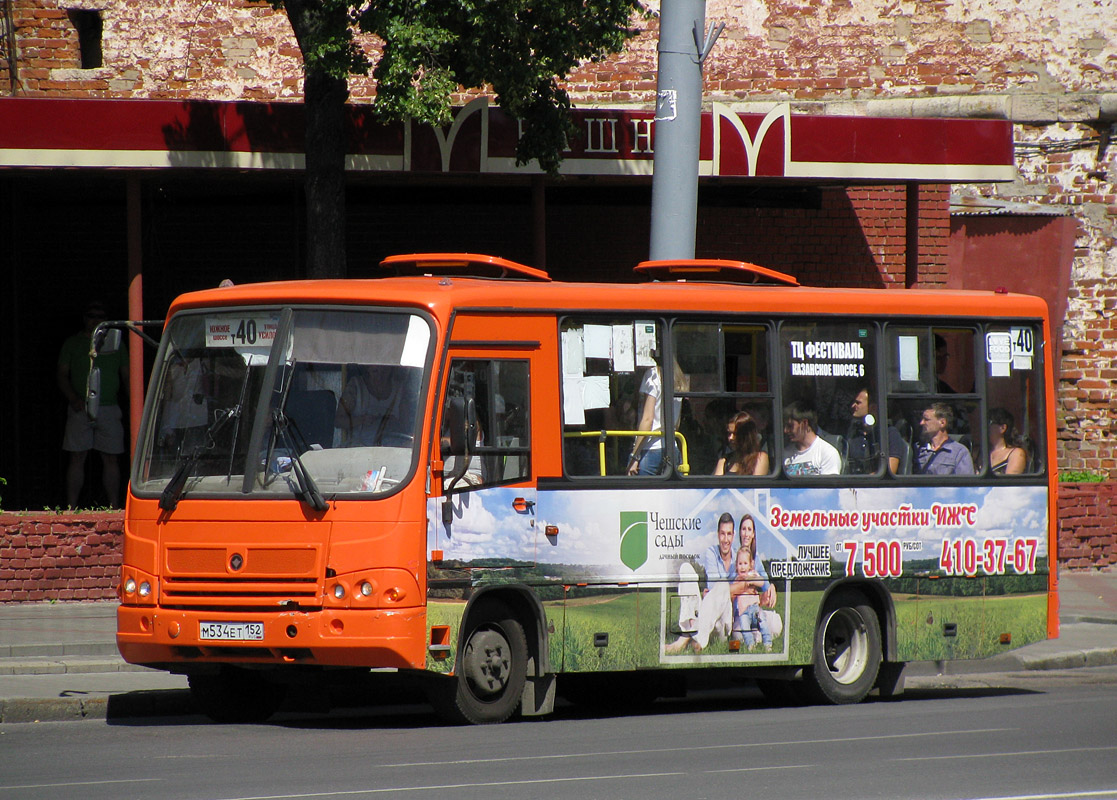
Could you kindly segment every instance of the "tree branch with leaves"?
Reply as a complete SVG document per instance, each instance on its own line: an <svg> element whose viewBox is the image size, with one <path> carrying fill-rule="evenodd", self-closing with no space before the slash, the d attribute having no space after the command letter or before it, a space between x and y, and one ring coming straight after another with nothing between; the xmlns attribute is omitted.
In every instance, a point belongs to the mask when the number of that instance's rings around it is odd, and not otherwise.
<svg viewBox="0 0 1117 800"><path fill-rule="evenodd" d="M439 126L450 124L452 95L462 90L491 88L500 107L523 124L523 134L517 145L517 163L524 164L534 159L550 175L557 174L565 145L576 134L570 115L571 101L559 83L579 64L618 52L635 32L631 23L644 13L639 0L291 0L270 0L272 6L286 11L304 60L304 99L307 117L308 273L309 277L345 276L344 219L344 106L348 98L348 76L372 74L376 82L375 114L384 122L412 121ZM371 57L358 45L357 32L375 35L382 43L379 53Z"/></svg>

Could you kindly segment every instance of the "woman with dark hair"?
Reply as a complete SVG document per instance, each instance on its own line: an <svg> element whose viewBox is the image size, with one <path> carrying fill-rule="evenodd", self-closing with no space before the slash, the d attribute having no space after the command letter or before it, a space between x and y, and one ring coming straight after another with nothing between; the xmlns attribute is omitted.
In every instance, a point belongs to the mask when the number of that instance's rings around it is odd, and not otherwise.
<svg viewBox="0 0 1117 800"><path fill-rule="evenodd" d="M761 558L757 551L757 543L756 524L751 514L746 513L741 517L738 527L738 537L739 547L749 550L754 567L763 578L767 579L767 575ZM763 607L774 607L776 600L776 589L771 585L760 602Z"/></svg>
<svg viewBox="0 0 1117 800"><path fill-rule="evenodd" d="M743 475L766 475L769 471L769 456L764 450L759 427L748 412L740 411L730 420L727 426L730 452L718 460L714 473L716 475L738 474Z"/></svg>
<svg viewBox="0 0 1117 800"><path fill-rule="evenodd" d="M1017 474L1023 473L1026 467L1027 459L1026 449L1019 444L1014 429L1014 417L1006 409L997 407L990 410L989 416L990 469L993 475Z"/></svg>

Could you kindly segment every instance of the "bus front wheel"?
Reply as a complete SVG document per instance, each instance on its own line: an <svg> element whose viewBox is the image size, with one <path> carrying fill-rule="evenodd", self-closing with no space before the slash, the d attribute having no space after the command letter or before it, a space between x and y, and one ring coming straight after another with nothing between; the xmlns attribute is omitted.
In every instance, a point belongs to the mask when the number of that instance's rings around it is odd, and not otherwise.
<svg viewBox="0 0 1117 800"><path fill-rule="evenodd" d="M454 677L443 684L436 700L437 710L450 721L473 724L499 723L508 719L518 708L525 685L528 655L524 628L503 603L496 601L481 601L469 615L468 632L459 654Z"/></svg>
<svg viewBox="0 0 1117 800"><path fill-rule="evenodd" d="M837 704L858 703L866 697L875 684L882 658L880 625L876 612L860 592L849 590L839 590L828 600L815 634L812 664L803 670L805 687L812 699L818 702Z"/></svg>

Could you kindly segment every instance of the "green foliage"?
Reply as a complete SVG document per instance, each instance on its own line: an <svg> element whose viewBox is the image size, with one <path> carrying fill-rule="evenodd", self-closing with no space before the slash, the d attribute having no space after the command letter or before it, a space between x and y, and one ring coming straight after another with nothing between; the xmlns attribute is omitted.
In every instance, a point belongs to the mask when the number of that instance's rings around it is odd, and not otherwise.
<svg viewBox="0 0 1117 800"><path fill-rule="evenodd" d="M4 486L8 483L7 482L3 477L0 477L0 486ZM2 508L2 497L0 497L0 508Z"/></svg>
<svg viewBox="0 0 1117 800"><path fill-rule="evenodd" d="M628 27L634 13L643 13L640 0L370 0L269 0L274 7L286 9L302 51L307 72L321 70L336 78L368 73L369 58L357 47L353 35L356 28L379 37L384 44L373 73L378 85L374 107L383 121L414 120L442 127L450 122L451 94L462 89L491 87L501 108L523 123L523 134L517 146L517 161L522 164L535 158L549 174L557 171L563 149L576 132L569 116L570 99L557 83L582 61L595 61L620 50L635 32Z"/></svg>
<svg viewBox="0 0 1117 800"><path fill-rule="evenodd" d="M1069 471L1061 471L1059 474L1059 480L1063 482L1104 482L1107 478L1106 474L1088 470L1071 470Z"/></svg>

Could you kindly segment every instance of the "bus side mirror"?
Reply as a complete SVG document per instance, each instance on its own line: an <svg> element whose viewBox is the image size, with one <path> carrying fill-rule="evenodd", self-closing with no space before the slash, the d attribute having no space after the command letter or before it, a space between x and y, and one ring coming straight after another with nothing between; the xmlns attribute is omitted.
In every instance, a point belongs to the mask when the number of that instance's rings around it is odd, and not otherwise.
<svg viewBox="0 0 1117 800"><path fill-rule="evenodd" d="M468 469L473 444L476 440L477 430L476 408L473 398L451 397L448 401L444 423L446 438L443 443L444 450L443 457L450 454L456 458L452 472L444 477L444 494L452 490ZM449 498L443 501L443 522L448 525L452 519L452 508Z"/></svg>
<svg viewBox="0 0 1117 800"><path fill-rule="evenodd" d="M85 404L87 416L92 420L96 420L99 411L101 388L101 372L99 367L93 367L90 371L87 382Z"/></svg>
<svg viewBox="0 0 1117 800"><path fill-rule="evenodd" d="M116 353L120 348L122 340L122 329L105 327L103 322L94 332L92 339L92 350L94 355L107 354Z"/></svg>
<svg viewBox="0 0 1117 800"><path fill-rule="evenodd" d="M468 424L466 420L465 401L464 397L453 397L448 399L444 427L446 435L443 440L442 449L443 458L452 455L464 455L466 446L466 431Z"/></svg>

